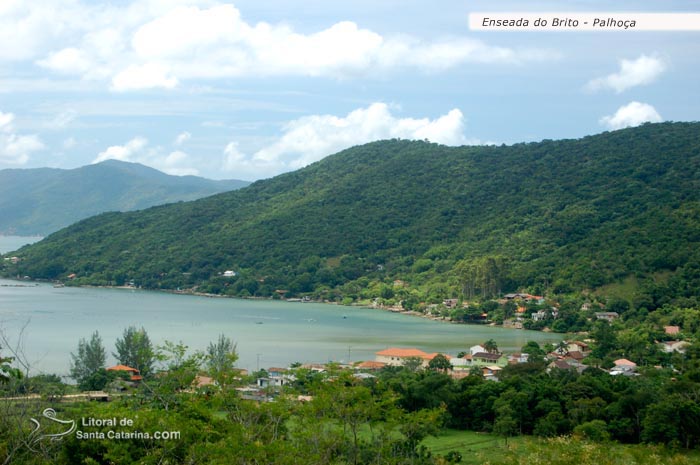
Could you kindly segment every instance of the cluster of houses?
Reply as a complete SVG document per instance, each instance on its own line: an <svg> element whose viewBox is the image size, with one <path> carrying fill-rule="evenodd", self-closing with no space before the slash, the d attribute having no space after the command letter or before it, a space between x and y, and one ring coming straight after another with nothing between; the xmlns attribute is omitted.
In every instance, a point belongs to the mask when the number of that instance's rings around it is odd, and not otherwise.
<svg viewBox="0 0 700 465"><path fill-rule="evenodd" d="M375 353L375 359L352 364L335 364L336 368L354 370L354 376L359 379L374 378L373 372L388 366L410 366L428 368L432 360L440 354L449 361L451 368L444 371L456 380L470 375L479 374L488 380L497 381L502 370L505 366L528 362L529 357L527 353L504 354L493 349L489 343L475 345L456 356L434 352L428 353L416 348L388 348ZM288 368L270 367L250 385L235 388L244 399L259 401L270 401L284 387L293 383L296 379L293 369ZM580 373L588 367L582 362L591 352L590 344L580 341L563 341L552 351L545 356L548 372L556 370L573 370ZM614 360L614 366L607 372L614 376L637 376L637 364L625 358ZM682 340L672 340L658 343L665 353L678 352L682 354L690 343ZM137 369L122 365L117 365L106 370L127 372L129 381L135 384L142 379ZM203 387L216 384L212 378L200 375L195 380L195 387ZM320 373L328 371L325 364L304 364L301 368ZM668 326L664 328L667 335L679 336L680 330L677 326ZM299 396L299 400L309 400L304 396ZM245 370L241 370L241 376L248 374Z"/></svg>

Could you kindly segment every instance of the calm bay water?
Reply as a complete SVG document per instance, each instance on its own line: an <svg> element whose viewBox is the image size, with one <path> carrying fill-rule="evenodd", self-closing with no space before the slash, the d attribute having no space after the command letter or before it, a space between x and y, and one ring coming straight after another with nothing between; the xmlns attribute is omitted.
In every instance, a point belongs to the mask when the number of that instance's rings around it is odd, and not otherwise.
<svg viewBox="0 0 700 465"><path fill-rule="evenodd" d="M34 372L67 373L71 352L75 352L80 338L88 338L96 329L100 334L109 354L114 350L114 342L130 324L145 328L154 344L161 344L165 341L182 342L192 349L203 350L222 333L237 342L240 356L239 366L252 370L259 367L284 366L296 361L307 362L350 361L374 359L375 352L392 346L411 347L454 354L493 337L501 349L515 351L531 339L541 343L558 341L562 338L555 334L481 326L457 325L371 309L308 303L200 297L139 290L54 287L50 284L0 280L0 329L16 342L23 326L22 346ZM110 354L108 363L115 362Z"/></svg>

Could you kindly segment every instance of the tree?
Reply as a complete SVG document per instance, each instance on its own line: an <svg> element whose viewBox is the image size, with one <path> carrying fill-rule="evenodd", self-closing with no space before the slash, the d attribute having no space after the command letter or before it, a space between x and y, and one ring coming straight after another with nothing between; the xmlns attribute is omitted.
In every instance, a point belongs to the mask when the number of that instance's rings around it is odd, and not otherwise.
<svg viewBox="0 0 700 465"><path fill-rule="evenodd" d="M522 347L521 352L528 354L528 362L535 363L543 363L546 354L536 341L529 341Z"/></svg>
<svg viewBox="0 0 700 465"><path fill-rule="evenodd" d="M238 359L238 355L236 349L236 344L222 333L216 343L211 342L208 347L207 352L207 364L211 375L218 384L223 388L230 383L234 374L235 363Z"/></svg>
<svg viewBox="0 0 700 465"><path fill-rule="evenodd" d="M433 370L440 371L447 371L452 369L452 365L449 360L444 354L438 354L430 360L428 364L428 367Z"/></svg>
<svg viewBox="0 0 700 465"><path fill-rule="evenodd" d="M152 373L155 354L152 344L144 328L137 330L135 326L131 326L124 330L123 337L116 341L115 345L117 352L112 355L122 364L139 370L142 377L147 377Z"/></svg>
<svg viewBox="0 0 700 465"><path fill-rule="evenodd" d="M495 340L491 339L489 339L489 340L485 342L483 346L485 350L489 353L498 353L498 346Z"/></svg>
<svg viewBox="0 0 700 465"><path fill-rule="evenodd" d="M93 375L104 369L106 361L106 352L98 331L94 331L89 341L81 338L78 344L77 354L71 353L70 377L76 380L81 390L92 390L104 388L104 384L97 386L93 382L89 382Z"/></svg>

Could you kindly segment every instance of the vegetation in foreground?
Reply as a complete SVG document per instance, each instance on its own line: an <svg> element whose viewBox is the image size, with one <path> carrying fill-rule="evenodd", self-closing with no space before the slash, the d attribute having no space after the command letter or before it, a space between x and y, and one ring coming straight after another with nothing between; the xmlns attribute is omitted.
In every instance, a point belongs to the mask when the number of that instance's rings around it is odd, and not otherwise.
<svg viewBox="0 0 700 465"><path fill-rule="evenodd" d="M154 348L143 329L127 328L116 344L118 361L139 365L146 374L140 384L114 378L101 385L87 385L102 380L104 348L98 333L79 342L77 352L72 354L73 374L83 387L112 390L110 403L72 401L56 376L24 377L7 355L1 359L0 463L56 464L137 463L237 463L376 464L515 463L678 464L699 463L697 450L700 445L700 349L694 345L678 356L676 369L645 369L640 376L614 376L594 367L579 373L574 370L547 370L542 359L503 368L498 381L486 380L475 372L460 380L451 378L448 367L435 363L421 369L420 363L386 368L359 376L356 369L330 364L323 371L297 366L284 374L284 387L249 387L254 381L271 378L264 371L245 377L235 367L235 344L223 334L205 353L190 353L184 345L169 343ZM66 432L65 421L75 421L78 429L57 442L41 435ZM60 425L48 417L44 408L53 408ZM33 417L42 428L33 434ZM199 383L206 374L215 382ZM36 391L40 397L26 397Z"/></svg>

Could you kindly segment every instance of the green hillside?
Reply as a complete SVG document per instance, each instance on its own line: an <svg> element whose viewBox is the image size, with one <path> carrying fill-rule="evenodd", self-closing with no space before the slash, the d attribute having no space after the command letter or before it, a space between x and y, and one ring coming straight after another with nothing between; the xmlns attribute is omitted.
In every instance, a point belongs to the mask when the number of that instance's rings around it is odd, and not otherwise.
<svg viewBox="0 0 700 465"><path fill-rule="evenodd" d="M661 123L569 140L498 146L452 148L424 142L396 140L378 142L348 149L300 170L255 183L243 189L189 202L163 206L132 213L110 213L84 220L20 251L21 262L8 273L58 280L76 272L78 284L119 284L131 280L147 288L188 288L234 295L272 295L278 290L333 299L356 298L364 288L377 295L394 293L393 280L400 279L432 300L468 294L482 295L524 289L539 293L559 293L599 287L633 275L641 281L665 272L666 297L693 297L700 288L700 130L699 123ZM218 276L227 269L239 273L234 279Z"/></svg>
<svg viewBox="0 0 700 465"><path fill-rule="evenodd" d="M113 160L69 170L45 168L33 169L12 169L0 170L0 234L33 235L46 235L84 218L108 211L128 211L141 209L156 205L183 200L190 200L246 186L248 182L235 180L215 181L193 176L171 176L143 165Z"/></svg>

